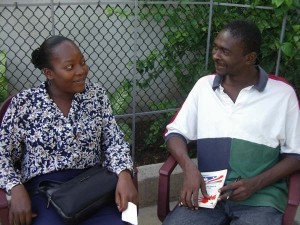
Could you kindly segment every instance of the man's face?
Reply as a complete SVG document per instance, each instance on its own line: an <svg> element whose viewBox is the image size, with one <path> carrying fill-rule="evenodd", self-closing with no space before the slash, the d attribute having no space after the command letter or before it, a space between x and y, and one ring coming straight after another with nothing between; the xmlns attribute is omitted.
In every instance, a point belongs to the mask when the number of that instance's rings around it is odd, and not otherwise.
<svg viewBox="0 0 300 225"><path fill-rule="evenodd" d="M212 56L215 63L215 69L217 74L222 75L233 75L231 76L239 75L245 69L247 56L244 52L244 48L243 44L239 39L232 37L229 31L225 30L220 32L216 38L213 45Z"/></svg>

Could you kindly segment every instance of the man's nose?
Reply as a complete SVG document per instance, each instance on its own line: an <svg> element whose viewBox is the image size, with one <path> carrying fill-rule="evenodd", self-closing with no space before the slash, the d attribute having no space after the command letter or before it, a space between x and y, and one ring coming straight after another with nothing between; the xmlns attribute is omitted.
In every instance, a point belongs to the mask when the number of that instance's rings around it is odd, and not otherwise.
<svg viewBox="0 0 300 225"><path fill-rule="evenodd" d="M213 60L220 59L220 50L218 49L219 50L214 50L212 54Z"/></svg>

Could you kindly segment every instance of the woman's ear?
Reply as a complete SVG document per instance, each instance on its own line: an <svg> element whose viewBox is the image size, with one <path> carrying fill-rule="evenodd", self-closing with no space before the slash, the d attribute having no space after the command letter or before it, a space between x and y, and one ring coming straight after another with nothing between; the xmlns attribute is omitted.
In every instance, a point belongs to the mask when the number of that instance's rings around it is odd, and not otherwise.
<svg viewBox="0 0 300 225"><path fill-rule="evenodd" d="M48 68L43 68L45 69L42 69L43 74L45 75L48 80L52 80L53 78L52 70Z"/></svg>
<svg viewBox="0 0 300 225"><path fill-rule="evenodd" d="M257 57L257 53L255 52L250 52L252 53L248 53L246 59L246 64L251 65L255 65Z"/></svg>

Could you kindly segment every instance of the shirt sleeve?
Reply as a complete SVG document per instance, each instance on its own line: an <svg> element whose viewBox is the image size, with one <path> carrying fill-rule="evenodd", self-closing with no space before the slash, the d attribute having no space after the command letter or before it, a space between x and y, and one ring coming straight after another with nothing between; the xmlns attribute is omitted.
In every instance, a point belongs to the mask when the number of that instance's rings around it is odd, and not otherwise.
<svg viewBox="0 0 300 225"><path fill-rule="evenodd" d="M110 102L106 94L104 93L103 115L102 116L103 119L101 141L101 148L104 152L105 159L104 160L103 165L113 172L118 174L122 171L127 169L133 172L133 163L131 158L129 145L124 139L124 135L118 126L112 111Z"/></svg>
<svg viewBox="0 0 300 225"><path fill-rule="evenodd" d="M20 121L19 114L21 110L20 104L17 103L17 99L18 98L14 97L11 103L6 112L1 125L0 132L0 171L1 169L0 176L0 187L6 190L7 193L10 193L10 190L16 185L21 183L21 177L20 172L16 166L20 161L22 154L22 148L20 138Z"/></svg>
<svg viewBox="0 0 300 225"><path fill-rule="evenodd" d="M169 124L167 125L165 135L164 135L166 142L171 136L178 135L186 139L187 142L198 139L197 138L197 125L198 95L198 83L200 82L197 82L191 91L183 104L177 113Z"/></svg>
<svg viewBox="0 0 300 225"><path fill-rule="evenodd" d="M300 159L300 119L299 102L295 93L293 91L293 93L290 97L289 104L289 108L285 118L286 122L285 133L285 139L282 141L281 146L281 152L287 154L292 154L298 158Z"/></svg>

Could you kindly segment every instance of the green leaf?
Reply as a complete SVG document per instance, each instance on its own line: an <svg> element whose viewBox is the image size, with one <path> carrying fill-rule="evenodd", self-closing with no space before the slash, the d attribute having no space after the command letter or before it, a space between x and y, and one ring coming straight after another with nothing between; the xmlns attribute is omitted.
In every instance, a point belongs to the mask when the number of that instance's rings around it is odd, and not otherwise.
<svg viewBox="0 0 300 225"><path fill-rule="evenodd" d="M113 15L114 11L112 7L111 6L107 6L105 10L104 11L105 14L109 17Z"/></svg>
<svg viewBox="0 0 300 225"><path fill-rule="evenodd" d="M0 64L0 78L5 77L6 69L6 67L4 65Z"/></svg>
<svg viewBox="0 0 300 225"><path fill-rule="evenodd" d="M272 0L272 2L276 7L280 7L284 2L284 0Z"/></svg>
<svg viewBox="0 0 300 225"><path fill-rule="evenodd" d="M162 20L162 16L158 13L157 12L154 16L154 19L158 22L160 22Z"/></svg>
<svg viewBox="0 0 300 225"><path fill-rule="evenodd" d="M129 80L124 80L114 93L110 96L110 98L112 109L114 114L118 115L124 113L128 107L131 101L131 96L132 86Z"/></svg>
<svg viewBox="0 0 300 225"><path fill-rule="evenodd" d="M0 53L0 65L2 65L6 66L6 54L5 50L1 50Z"/></svg>
<svg viewBox="0 0 300 225"><path fill-rule="evenodd" d="M132 131L129 125L123 122L119 122L118 125L121 130L124 134L124 139L130 144L132 144Z"/></svg>
<svg viewBox="0 0 300 225"><path fill-rule="evenodd" d="M285 42L281 47L281 49L285 55L290 56L288 57L292 57L295 53L295 51L293 47L292 43L288 42Z"/></svg>
<svg viewBox="0 0 300 225"><path fill-rule="evenodd" d="M2 102L7 98L9 94L8 89L8 81L6 77L6 52L3 50L1 50L0 53L0 102Z"/></svg>
<svg viewBox="0 0 300 225"><path fill-rule="evenodd" d="M291 7L293 4L293 0L285 0L286 5L289 7Z"/></svg>
<svg viewBox="0 0 300 225"><path fill-rule="evenodd" d="M4 77L0 77L0 102L3 102L8 96L9 95L8 90L8 82L7 78L3 76Z"/></svg>
<svg viewBox="0 0 300 225"><path fill-rule="evenodd" d="M292 26L293 30L297 33L298 32L300 32L300 25L294 25ZM299 1L300 3L300 0Z"/></svg>
<svg viewBox="0 0 300 225"><path fill-rule="evenodd" d="M300 9L300 0L293 0L293 6L297 8L298 9Z"/></svg>

